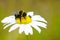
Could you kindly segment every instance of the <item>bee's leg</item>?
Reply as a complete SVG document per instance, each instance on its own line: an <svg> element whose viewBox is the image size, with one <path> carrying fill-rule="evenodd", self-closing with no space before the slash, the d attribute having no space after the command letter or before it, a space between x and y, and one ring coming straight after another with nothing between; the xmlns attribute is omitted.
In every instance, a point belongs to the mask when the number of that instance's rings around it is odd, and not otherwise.
<svg viewBox="0 0 60 40"><path fill-rule="evenodd" d="M22 16L25 18L27 14L24 12Z"/></svg>

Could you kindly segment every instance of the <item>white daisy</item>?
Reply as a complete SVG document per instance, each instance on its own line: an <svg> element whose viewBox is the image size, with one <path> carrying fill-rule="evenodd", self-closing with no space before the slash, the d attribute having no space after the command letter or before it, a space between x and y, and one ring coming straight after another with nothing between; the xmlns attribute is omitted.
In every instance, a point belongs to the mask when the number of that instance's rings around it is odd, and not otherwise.
<svg viewBox="0 0 60 40"><path fill-rule="evenodd" d="M20 11L19 14L12 15L4 18L1 22L5 24L3 26L6 26L3 29L6 29L7 27L11 26L11 28L9 29L9 32L10 32L16 29L16 28L19 28L19 34L20 34L23 32L27 35L30 33L32 35L33 34L33 30L32 27L35 28L40 33L41 32L41 29L39 28L39 25L40 27L46 28L46 23L48 22L42 17L40 15L33 15L33 12L27 12L27 14L25 12L22 12ZM12 25L12 26L11 25Z"/></svg>

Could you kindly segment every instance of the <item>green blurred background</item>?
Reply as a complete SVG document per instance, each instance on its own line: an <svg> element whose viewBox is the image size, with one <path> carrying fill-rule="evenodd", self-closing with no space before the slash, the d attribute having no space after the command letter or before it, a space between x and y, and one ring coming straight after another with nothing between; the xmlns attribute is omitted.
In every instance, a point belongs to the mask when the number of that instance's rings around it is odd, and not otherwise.
<svg viewBox="0 0 60 40"><path fill-rule="evenodd" d="M40 27L42 31L40 34L34 29L33 30L34 34L33 32L33 35L28 35L28 40L60 40L60 0L0 0L0 40L26 40L26 35L24 33L20 34L18 33L18 29L15 30L9 33L8 31L10 27L9 27L4 30L3 29L3 24L1 22L2 19L7 16L11 15L11 12L13 12L17 11L21 9L27 12L30 11L34 11L36 15L37 14L38 14L45 18L48 22L47 27L47 29L42 28Z"/></svg>

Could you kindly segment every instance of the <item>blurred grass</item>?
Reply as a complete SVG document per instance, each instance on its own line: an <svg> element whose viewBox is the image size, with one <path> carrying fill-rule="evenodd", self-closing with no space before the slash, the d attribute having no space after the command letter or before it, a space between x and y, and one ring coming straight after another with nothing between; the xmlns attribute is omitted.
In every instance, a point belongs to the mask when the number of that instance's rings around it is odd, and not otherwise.
<svg viewBox="0 0 60 40"><path fill-rule="evenodd" d="M34 29L33 28L34 34L33 35L29 35L28 38L30 40L60 40L60 0L0 0L0 21L4 18L5 17L11 15L11 11L12 12L22 9L27 12L30 11L34 11L36 15L37 14L38 14L45 18L48 22L47 27L47 29L42 28L41 27L42 31L40 34ZM24 33L20 34L18 34L18 29L15 30L10 33L8 31L10 27L6 28L8 29L3 30L3 24L0 22L0 36L0 40L25 40L26 38Z"/></svg>

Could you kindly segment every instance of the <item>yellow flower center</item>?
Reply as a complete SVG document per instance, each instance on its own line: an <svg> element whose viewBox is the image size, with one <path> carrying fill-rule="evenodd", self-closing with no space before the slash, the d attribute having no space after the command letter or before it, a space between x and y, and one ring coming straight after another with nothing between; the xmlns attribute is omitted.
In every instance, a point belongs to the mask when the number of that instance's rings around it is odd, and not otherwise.
<svg viewBox="0 0 60 40"><path fill-rule="evenodd" d="M27 24L31 22L33 20L28 16L24 17L26 18L22 17L21 16L21 20L20 18L16 18L16 22L19 24Z"/></svg>

